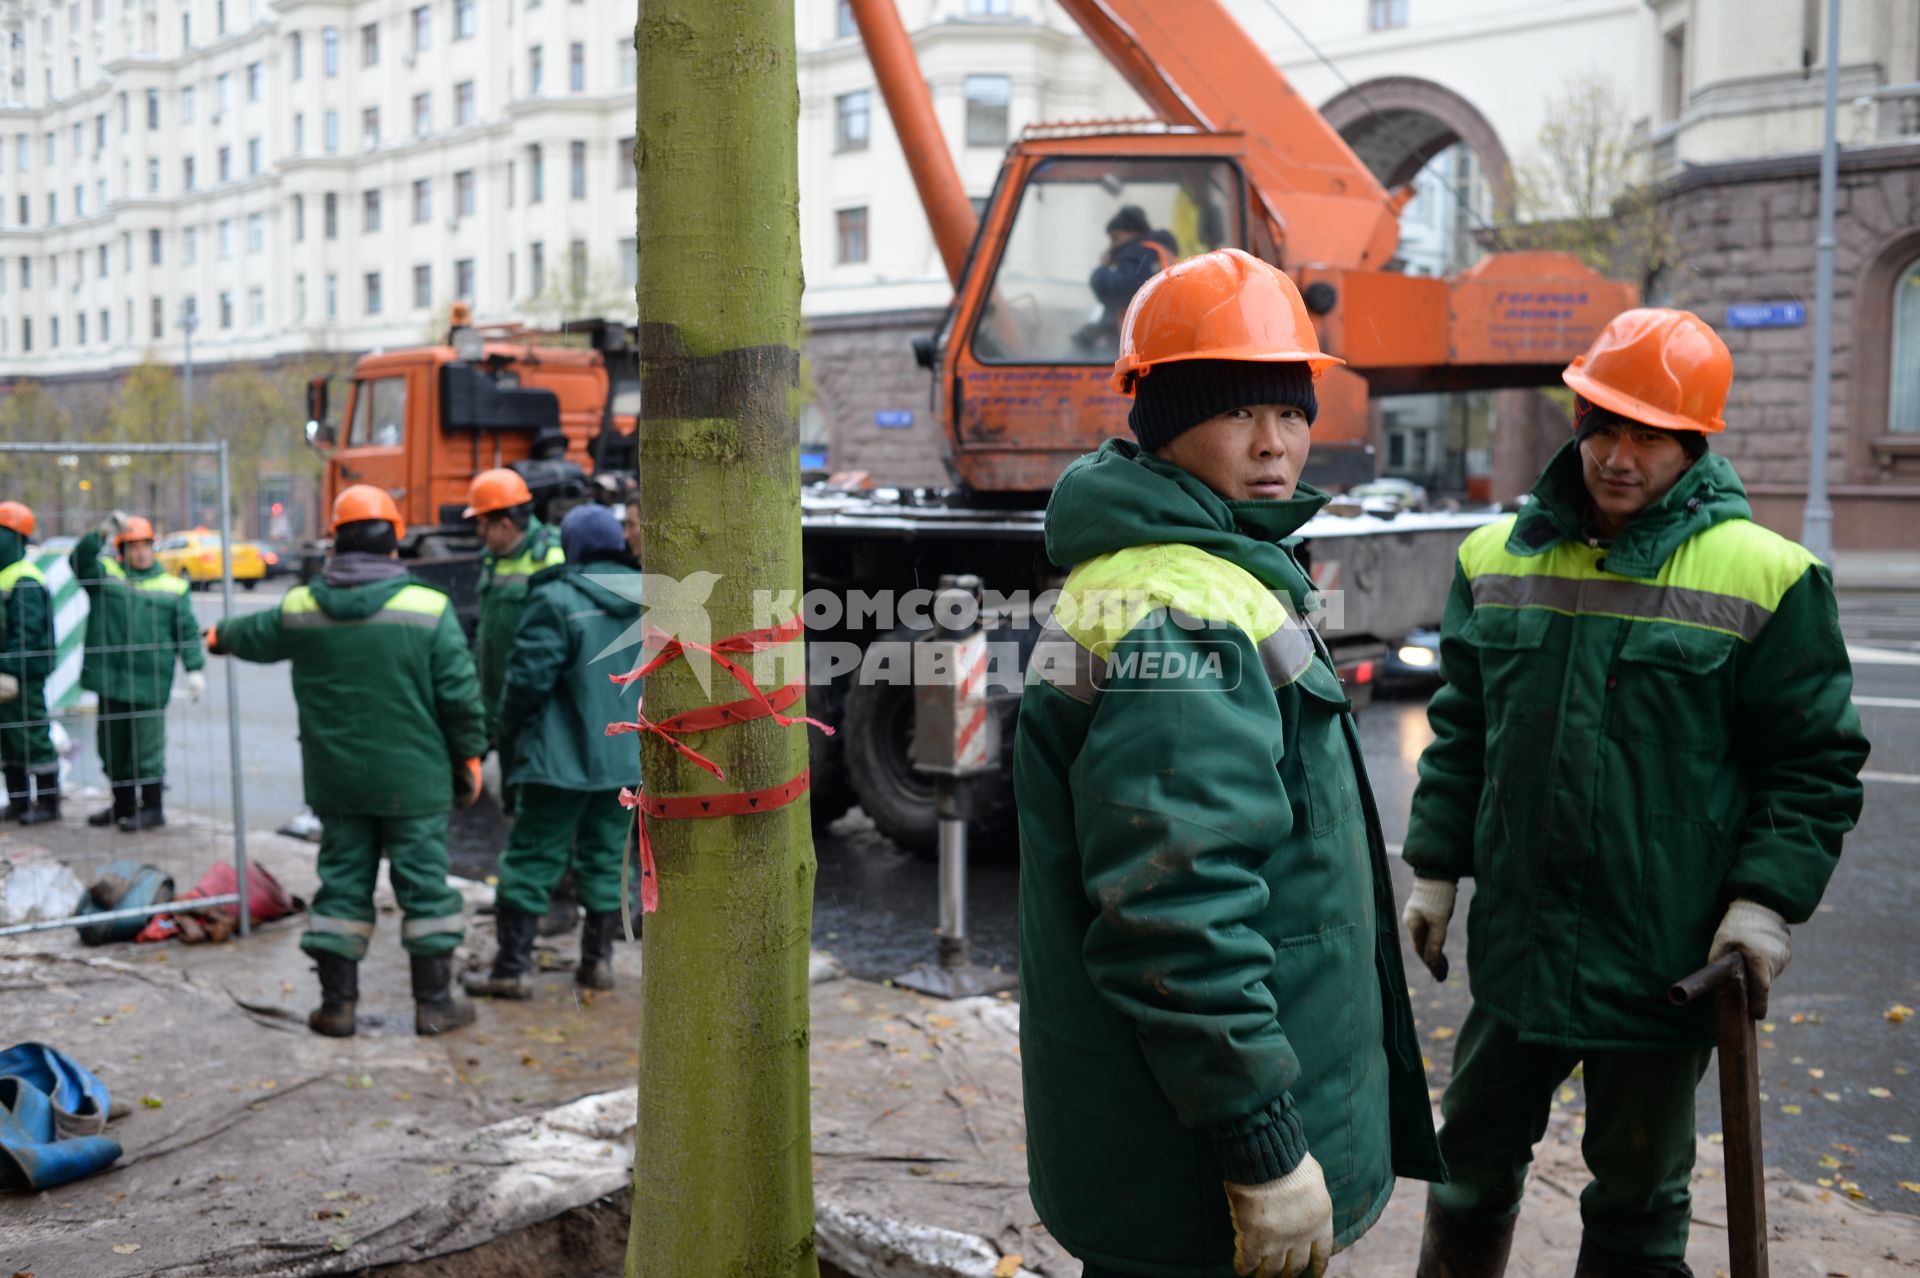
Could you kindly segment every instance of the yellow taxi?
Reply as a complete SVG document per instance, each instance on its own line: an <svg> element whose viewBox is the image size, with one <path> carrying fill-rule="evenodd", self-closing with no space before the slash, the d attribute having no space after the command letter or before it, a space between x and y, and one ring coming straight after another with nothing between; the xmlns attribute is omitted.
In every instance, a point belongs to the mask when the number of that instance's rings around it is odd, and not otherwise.
<svg viewBox="0 0 1920 1278"><path fill-rule="evenodd" d="M155 560L164 570L187 581L192 586L206 586L219 581L222 575L220 533L211 529L197 528L190 531L170 534L160 539L155 545ZM247 589L252 589L266 576L267 568L258 544L247 541L237 541L232 568L234 580Z"/></svg>

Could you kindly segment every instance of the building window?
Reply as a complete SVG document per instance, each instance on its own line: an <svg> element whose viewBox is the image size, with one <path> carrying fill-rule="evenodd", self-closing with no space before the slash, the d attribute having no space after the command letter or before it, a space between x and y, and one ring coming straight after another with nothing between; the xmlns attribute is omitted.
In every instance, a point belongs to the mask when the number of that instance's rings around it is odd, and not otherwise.
<svg viewBox="0 0 1920 1278"><path fill-rule="evenodd" d="M616 147L616 188L621 189L631 189L636 185L637 175L637 161L635 151L636 139L633 135L618 140Z"/></svg>
<svg viewBox="0 0 1920 1278"><path fill-rule="evenodd" d="M573 93L585 92L585 47L583 43L575 42L569 46L569 90Z"/></svg>
<svg viewBox="0 0 1920 1278"><path fill-rule="evenodd" d="M32 320L29 316L21 320L22 344L22 351L29 353L33 350ZM158 337L159 333L154 335Z"/></svg>
<svg viewBox="0 0 1920 1278"><path fill-rule="evenodd" d="M431 9L425 5L414 8L411 12L411 50L416 54L426 51L431 47Z"/></svg>
<svg viewBox="0 0 1920 1278"><path fill-rule="evenodd" d="M301 32L294 32L289 35L288 49L289 54L290 78L295 81L302 80L304 72L303 39Z"/></svg>
<svg viewBox="0 0 1920 1278"><path fill-rule="evenodd" d="M304 321L307 316L307 276L303 273L295 275L294 284L294 308L296 321Z"/></svg>
<svg viewBox="0 0 1920 1278"><path fill-rule="evenodd" d="M338 314L338 276L334 273L327 273L325 280L325 297L326 315L329 319L336 318Z"/></svg>
<svg viewBox="0 0 1920 1278"><path fill-rule="evenodd" d="M223 35L227 32L226 9L226 0L215 0L216 35Z"/></svg>
<svg viewBox="0 0 1920 1278"><path fill-rule="evenodd" d="M431 131L431 93L415 94L412 101L413 133L416 138L427 136Z"/></svg>
<svg viewBox="0 0 1920 1278"><path fill-rule="evenodd" d="M370 316L382 314L383 306L381 277L379 272L369 272L364 275L365 313Z"/></svg>
<svg viewBox="0 0 1920 1278"><path fill-rule="evenodd" d="M215 108L216 118L231 106L231 77L229 73L222 72L215 78Z"/></svg>
<svg viewBox="0 0 1920 1278"><path fill-rule="evenodd" d="M475 210L475 190L474 173L470 170L464 170L454 173L454 212L456 216L472 216Z"/></svg>
<svg viewBox="0 0 1920 1278"><path fill-rule="evenodd" d="M256 254L264 251L264 214L259 212L248 214L247 223L247 246L249 254Z"/></svg>
<svg viewBox="0 0 1920 1278"><path fill-rule="evenodd" d="M572 291L577 295L584 293L587 281L588 258L587 247L584 241L576 239L569 243L569 280Z"/></svg>
<svg viewBox="0 0 1920 1278"><path fill-rule="evenodd" d="M256 61L247 65L246 70L247 101L252 102L259 102L262 97L263 75L263 67L261 62Z"/></svg>
<svg viewBox="0 0 1920 1278"><path fill-rule="evenodd" d="M378 65L380 52L378 23L370 23L361 27L362 67L370 67Z"/></svg>
<svg viewBox="0 0 1920 1278"><path fill-rule="evenodd" d="M456 127L472 125L475 121L475 86L472 80L457 82L454 88L454 123Z"/></svg>
<svg viewBox="0 0 1920 1278"><path fill-rule="evenodd" d="M841 264L851 264L862 263L868 260L867 224L867 208L859 207L836 211L836 261Z"/></svg>
<svg viewBox="0 0 1920 1278"><path fill-rule="evenodd" d="M530 175L530 203L541 203L544 198L544 169L542 148L538 144L528 145L527 152L528 164Z"/></svg>
<svg viewBox="0 0 1920 1278"><path fill-rule="evenodd" d="M1920 259L1916 259L1903 271L1894 287L1892 314L1891 375L1889 395L1888 427L1891 434L1920 435Z"/></svg>
<svg viewBox="0 0 1920 1278"><path fill-rule="evenodd" d="M323 151L330 156L338 152L340 141L339 117L337 110L329 109L323 115Z"/></svg>
<svg viewBox="0 0 1920 1278"><path fill-rule="evenodd" d="M109 244L103 243L97 247L97 274L103 279L109 274L110 266ZM0 291L4 291L4 279L0 277Z"/></svg>
<svg viewBox="0 0 1920 1278"><path fill-rule="evenodd" d="M223 218L217 222L217 249L218 257L223 260L230 259L233 253L232 220Z"/></svg>
<svg viewBox="0 0 1920 1278"><path fill-rule="evenodd" d="M632 33L628 37L620 42L618 49L618 67L619 87L624 88L636 87L637 79L637 51Z"/></svg>
<svg viewBox="0 0 1920 1278"><path fill-rule="evenodd" d="M323 238L330 241L338 238L338 199L336 193L328 192L323 197Z"/></svg>
<svg viewBox="0 0 1920 1278"><path fill-rule="evenodd" d="M230 181L232 176L231 155L231 147L222 146L217 149L216 155L217 165L217 181L222 182Z"/></svg>
<svg viewBox="0 0 1920 1278"><path fill-rule="evenodd" d="M95 151L96 157L103 151L106 145L107 125L107 116L102 113L95 116Z"/></svg>
<svg viewBox="0 0 1920 1278"><path fill-rule="evenodd" d="M1686 26L1681 24L1665 34L1662 47L1662 118L1666 121L1676 120L1686 107Z"/></svg>
<svg viewBox="0 0 1920 1278"><path fill-rule="evenodd" d="M531 293L538 296L544 289L545 285L544 243L539 241L531 243L529 256Z"/></svg>
<svg viewBox="0 0 1920 1278"><path fill-rule="evenodd" d="M47 209L47 222L50 227L58 221L57 212L57 195L51 192L46 195Z"/></svg>
<svg viewBox="0 0 1920 1278"><path fill-rule="evenodd" d="M469 301L473 299L475 281L474 272L474 260L470 259L457 259L454 263L454 291L456 299Z"/></svg>
<svg viewBox="0 0 1920 1278"><path fill-rule="evenodd" d="M329 26L322 29L322 50L323 74L328 78L337 77L339 68L339 37L337 28Z"/></svg>
<svg viewBox="0 0 1920 1278"><path fill-rule="evenodd" d="M476 33L476 0L454 0L454 36L455 40L471 38Z"/></svg>
<svg viewBox="0 0 1920 1278"><path fill-rule="evenodd" d="M182 263L188 265L197 263L197 245L198 235L196 227L189 226L182 229Z"/></svg>
<svg viewBox="0 0 1920 1278"><path fill-rule="evenodd" d="M146 94L146 116L147 128L150 132L160 129L160 94L158 89L147 89Z"/></svg>
<svg viewBox="0 0 1920 1278"><path fill-rule="evenodd" d="M543 51L541 45L532 45L528 51L529 79L529 94L539 94L543 87Z"/></svg>
<svg viewBox="0 0 1920 1278"><path fill-rule="evenodd" d="M426 309L431 307L431 266L424 264L414 266L412 274L413 286L413 305L415 309Z"/></svg>
<svg viewBox="0 0 1920 1278"><path fill-rule="evenodd" d="M84 311L76 313L76 340L78 345L84 346L87 342L87 317Z"/></svg>
<svg viewBox="0 0 1920 1278"><path fill-rule="evenodd" d="M374 150L380 145L380 123L378 107L368 107L363 110L362 127L363 131L362 144L363 150Z"/></svg>
<svg viewBox="0 0 1920 1278"><path fill-rule="evenodd" d="M156 157L149 157L147 161L147 189L149 194L160 194L160 160Z"/></svg>
<svg viewBox="0 0 1920 1278"><path fill-rule="evenodd" d="M183 159L183 189L190 192L196 188L196 166L195 157L186 155Z"/></svg>
<svg viewBox="0 0 1920 1278"><path fill-rule="evenodd" d="M1009 16L1011 11L1011 0L967 0L966 9L968 16Z"/></svg>
<svg viewBox="0 0 1920 1278"><path fill-rule="evenodd" d="M381 228L381 206L379 189L363 192L363 232L378 232Z"/></svg>
<svg viewBox="0 0 1920 1278"><path fill-rule="evenodd" d="M296 194L291 197L292 240L297 243L305 241L305 203L304 196Z"/></svg>
<svg viewBox="0 0 1920 1278"><path fill-rule="evenodd" d="M265 320L265 312L264 289L260 286L251 286L248 291L248 319L250 324L256 326L264 325Z"/></svg>
<svg viewBox="0 0 1920 1278"><path fill-rule="evenodd" d="M1369 0L1369 28L1375 30L1382 30L1407 26L1409 0Z"/></svg>
<svg viewBox="0 0 1920 1278"><path fill-rule="evenodd" d="M857 24L854 17L850 0L838 0L836 7L835 32L836 39L857 35Z"/></svg>
<svg viewBox="0 0 1920 1278"><path fill-rule="evenodd" d="M157 228L150 228L148 232L149 248L149 264L155 266L163 265L163 246L162 231Z"/></svg>
<svg viewBox="0 0 1920 1278"><path fill-rule="evenodd" d="M103 307L99 312L99 339L104 344L111 344L110 317L110 311Z"/></svg>
<svg viewBox="0 0 1920 1278"><path fill-rule="evenodd" d="M130 95L126 92L120 92L117 97L119 120L119 131L123 134L130 132Z"/></svg>
<svg viewBox="0 0 1920 1278"><path fill-rule="evenodd" d="M56 315L49 317L49 348L58 348L60 344L60 318Z"/></svg>
<svg viewBox="0 0 1920 1278"><path fill-rule="evenodd" d="M966 139L969 146L1004 146L1008 137L1008 116L1011 93L1010 77L1001 75L968 75L964 82L966 109Z"/></svg>
<svg viewBox="0 0 1920 1278"><path fill-rule="evenodd" d="M157 341L163 339L165 327L164 299L156 296L150 299L150 339Z"/></svg>
<svg viewBox="0 0 1920 1278"><path fill-rule="evenodd" d="M835 151L865 150L869 144L871 91L859 90L836 96L835 101L836 118Z"/></svg>
<svg viewBox="0 0 1920 1278"><path fill-rule="evenodd" d="M296 111L292 118L290 153L294 156L298 156L304 153L304 114Z"/></svg>
<svg viewBox="0 0 1920 1278"><path fill-rule="evenodd" d="M262 143L260 138L254 137L247 140L247 166L249 175L258 175L262 170Z"/></svg>
<svg viewBox="0 0 1920 1278"><path fill-rule="evenodd" d="M431 180L422 178L414 181L412 185L412 219L415 224L426 224L431 218Z"/></svg>
<svg viewBox="0 0 1920 1278"><path fill-rule="evenodd" d="M194 121L196 113L196 93L194 87L188 86L182 88L180 92L180 112L182 124L190 123Z"/></svg>
<svg viewBox="0 0 1920 1278"><path fill-rule="evenodd" d="M577 140L570 143L569 153L570 159L570 169L569 182L571 199L582 200L586 198L587 178L587 143Z"/></svg>
<svg viewBox="0 0 1920 1278"><path fill-rule="evenodd" d="M618 242L617 251L623 275L623 281L627 287L636 287L638 280L638 267L637 238L627 237Z"/></svg>
<svg viewBox="0 0 1920 1278"><path fill-rule="evenodd" d="M231 290L221 290L218 295L218 327L223 330L229 330L233 327L234 319L234 312L233 295Z"/></svg>

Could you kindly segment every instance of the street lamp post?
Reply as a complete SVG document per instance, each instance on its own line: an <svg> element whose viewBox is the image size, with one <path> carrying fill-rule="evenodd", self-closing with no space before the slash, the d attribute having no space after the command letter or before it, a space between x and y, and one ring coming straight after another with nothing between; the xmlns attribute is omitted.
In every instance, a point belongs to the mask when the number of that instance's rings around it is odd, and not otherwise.
<svg viewBox="0 0 1920 1278"><path fill-rule="evenodd" d="M193 378L193 335L198 325L195 297L190 296L182 300L178 322L184 338L183 377L183 399L187 442L198 442L194 411ZM193 524L193 490L192 473L190 467L185 474L182 510L186 524Z"/></svg>
<svg viewBox="0 0 1920 1278"><path fill-rule="evenodd" d="M1823 141L1819 175L1818 228L1816 250L1816 316L1808 488L1803 514L1802 544L1818 558L1830 565L1833 557L1832 530L1833 516L1828 487L1828 453L1830 426L1832 327L1835 285L1835 212L1837 177L1837 99L1838 93L1840 0L1828 0L1826 19L1826 50Z"/></svg>

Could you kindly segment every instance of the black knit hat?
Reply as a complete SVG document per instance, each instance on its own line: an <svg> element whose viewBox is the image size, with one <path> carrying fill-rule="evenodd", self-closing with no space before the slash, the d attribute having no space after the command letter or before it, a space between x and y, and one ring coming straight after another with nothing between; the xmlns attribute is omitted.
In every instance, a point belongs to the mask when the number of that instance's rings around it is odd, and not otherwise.
<svg viewBox="0 0 1920 1278"><path fill-rule="evenodd" d="M1191 427L1232 409L1268 404L1299 407L1311 425L1317 415L1317 401L1310 366L1303 362L1264 362L1229 360L1188 360L1153 366L1136 384L1135 403L1129 414L1129 425L1142 447L1155 452Z"/></svg>
<svg viewBox="0 0 1920 1278"><path fill-rule="evenodd" d="M1674 439L1684 450L1691 461L1696 461L1710 450L1706 433L1652 427L1600 406L1575 395L1575 443L1580 443L1598 430L1612 423L1618 422L1640 429L1654 429Z"/></svg>
<svg viewBox="0 0 1920 1278"><path fill-rule="evenodd" d="M1108 233L1121 232L1144 234L1151 230L1151 225L1144 211L1139 206L1126 205L1119 208L1104 228Z"/></svg>

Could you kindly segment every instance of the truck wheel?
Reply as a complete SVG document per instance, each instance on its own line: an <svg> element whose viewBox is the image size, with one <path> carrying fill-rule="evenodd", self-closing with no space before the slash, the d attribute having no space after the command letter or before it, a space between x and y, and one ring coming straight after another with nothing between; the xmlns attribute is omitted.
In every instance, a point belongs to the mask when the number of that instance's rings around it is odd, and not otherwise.
<svg viewBox="0 0 1920 1278"><path fill-rule="evenodd" d="M844 730L846 683L809 686L807 701L808 715L837 729L832 736L811 727L807 728L811 781L810 800L811 822L814 829L822 829L846 813L857 802L848 778L845 751L846 734Z"/></svg>
<svg viewBox="0 0 1920 1278"><path fill-rule="evenodd" d="M932 781L915 770L910 757L914 708L914 689L908 685L855 683L846 692L842 730L844 765L854 795L878 831L903 850L923 857L937 851L937 822Z"/></svg>

